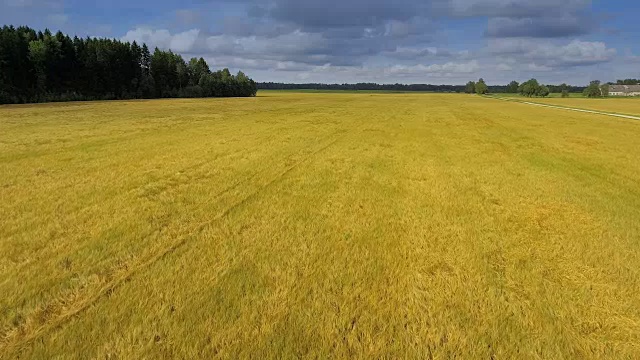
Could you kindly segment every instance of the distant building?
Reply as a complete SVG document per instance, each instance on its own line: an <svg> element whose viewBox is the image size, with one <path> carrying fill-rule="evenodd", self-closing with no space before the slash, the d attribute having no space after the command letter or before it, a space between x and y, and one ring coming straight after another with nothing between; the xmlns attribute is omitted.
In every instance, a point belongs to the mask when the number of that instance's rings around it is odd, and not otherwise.
<svg viewBox="0 0 640 360"><path fill-rule="evenodd" d="M640 96L640 85L610 85L609 88L609 95L612 96Z"/></svg>

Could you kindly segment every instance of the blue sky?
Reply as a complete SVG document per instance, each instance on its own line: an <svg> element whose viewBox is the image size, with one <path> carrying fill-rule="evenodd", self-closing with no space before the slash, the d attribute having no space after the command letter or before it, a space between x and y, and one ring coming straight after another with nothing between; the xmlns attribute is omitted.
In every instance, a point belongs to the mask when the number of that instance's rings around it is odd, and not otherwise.
<svg viewBox="0 0 640 360"><path fill-rule="evenodd" d="M180 53L186 57L203 56L213 68L229 67L232 71L243 70L258 81L311 82L447 83L458 84L481 77L491 84L506 83L513 79L521 81L534 77L546 83L585 84L594 79L610 81L620 78L640 78L640 1L630 0L595 1L587 0L233 0L137 1L116 0L96 2L73 0L0 0L0 23L53 29L81 36L113 37L129 41L134 40Z"/></svg>

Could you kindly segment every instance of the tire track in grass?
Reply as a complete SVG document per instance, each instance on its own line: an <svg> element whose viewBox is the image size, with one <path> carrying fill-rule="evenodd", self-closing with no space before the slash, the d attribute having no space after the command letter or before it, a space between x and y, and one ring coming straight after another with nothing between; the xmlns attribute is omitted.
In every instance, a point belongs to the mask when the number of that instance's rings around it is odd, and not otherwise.
<svg viewBox="0 0 640 360"><path fill-rule="evenodd" d="M294 170L301 165L345 138L352 133L361 132L368 122L362 122L349 129L340 129L324 139L336 138L304 156L299 160L288 166L276 176L214 217L195 226L193 230L176 242L160 251L150 255L136 265L125 267L121 275L116 274L113 279L103 286L92 296L76 302L71 301L71 308L60 313L41 325L35 326L35 330L28 333L22 332L20 328L15 328L5 332L4 338L0 339L0 354L14 354L24 347L55 329L62 326L76 316L80 315L92 305L113 292L140 272L156 263L187 244L207 227L222 219L234 210L240 207L256 197L262 192L281 180ZM263 169L216 194L216 199L265 172ZM387 121L397 116L397 110L388 116L384 117L383 121ZM63 306L69 303L61 302Z"/></svg>
<svg viewBox="0 0 640 360"><path fill-rule="evenodd" d="M540 103L518 100L512 99L506 99L498 97L492 96L485 96L483 97L504 101L520 103L530 105L558 109L579 112L595 114L615 117L636 120L640 120L639 116L626 115L599 111L568 107L553 105L544 104Z"/></svg>
<svg viewBox="0 0 640 360"><path fill-rule="evenodd" d="M352 130L344 130L338 131L329 137L339 136L338 137L321 146L287 167L273 178L233 204L213 218L200 223L186 235L174 243L160 251L153 254L136 265L125 268L124 272L114 278L102 287L93 295L77 302L72 303L70 308L48 321L28 333L23 333L18 327L7 331L4 338L0 340L0 353L5 355L19 352L21 348L38 339L55 329L63 325L86 310L92 305L110 294L141 271L160 261L178 249L186 245L207 227L223 219L230 213L256 197L265 190L281 180L302 164L308 161L343 139L357 128ZM230 187L234 188L249 181L257 175L256 174Z"/></svg>
<svg viewBox="0 0 640 360"><path fill-rule="evenodd" d="M13 322L8 318L0 324L0 350L7 340L17 334L21 336L42 325L66 311L69 306L74 307L75 303L88 295L100 290L104 286L141 261L161 250L172 239L165 239L168 241L155 246L145 245L147 251L135 251L126 259L112 258L118 261L92 274L107 275L97 281L56 292L42 300L38 300L35 305L27 309L17 306L23 302L15 302L12 307L16 310L18 314ZM228 206L232 205L236 198L245 194L260 185L260 181L246 188L242 187L257 178L268 179L274 173L273 169L277 170L304 156L308 156L310 148L298 144L295 148L286 147L275 158L281 159L280 163L258 167L253 165L254 171L250 174L233 176L235 181L219 191L210 195L210 201L222 204L214 214L224 210ZM192 185L201 182L208 177L203 169L206 165L224 158L253 151L253 147L216 155L213 159L203 160L187 166L183 166L177 173L182 174L196 174L195 178L191 178L187 181ZM144 198L155 202L154 196L149 196L143 192L144 186L140 184L132 187L128 190L114 194L114 199L123 198L132 194L136 197ZM163 184L157 193L163 193L184 183L171 184L171 180L176 176L172 173L163 175L151 183L156 184ZM139 241L143 241L163 231L169 224L160 224L148 232L141 233ZM317 143L323 143L328 139L338 136L346 130L338 128L321 137ZM20 266L27 266L31 263L47 259L47 253L40 253L35 257ZM74 210L72 214L76 214L95 205L87 205ZM228 194L239 188L239 192L231 195ZM186 231L193 231L193 227ZM179 240L176 236L173 240ZM6 281L10 280L9 276Z"/></svg>

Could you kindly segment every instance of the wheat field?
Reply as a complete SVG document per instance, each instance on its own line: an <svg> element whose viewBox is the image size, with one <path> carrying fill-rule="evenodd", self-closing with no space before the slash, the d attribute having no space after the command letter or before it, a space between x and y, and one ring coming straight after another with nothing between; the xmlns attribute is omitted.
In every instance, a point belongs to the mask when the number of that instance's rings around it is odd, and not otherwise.
<svg viewBox="0 0 640 360"><path fill-rule="evenodd" d="M69 359L338 358L640 359L640 122L531 106L468 95L261 92L257 98L68 103L0 107L0 358Z"/></svg>

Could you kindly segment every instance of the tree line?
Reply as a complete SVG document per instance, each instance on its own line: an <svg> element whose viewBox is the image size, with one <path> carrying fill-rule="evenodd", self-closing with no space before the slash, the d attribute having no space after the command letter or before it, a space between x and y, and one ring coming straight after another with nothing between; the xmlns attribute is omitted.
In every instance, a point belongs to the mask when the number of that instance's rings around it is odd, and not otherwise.
<svg viewBox="0 0 640 360"><path fill-rule="evenodd" d="M506 93L516 93L526 97L546 97L553 93L559 93L563 97L569 97L569 93L581 93L586 97L605 97L609 95L609 86L615 83L602 84L599 80L591 81L589 85L585 87L578 87L565 84L557 85L546 85L539 83L537 79L533 78L525 82L521 83L514 81L503 87L499 87L501 91L493 91L493 87L487 86L482 78L477 82L469 81L464 88L466 93L480 94L495 93L501 92ZM616 84L640 84L640 81L633 79L628 79L624 80L618 80Z"/></svg>
<svg viewBox="0 0 640 360"><path fill-rule="evenodd" d="M312 83L292 83L262 82L257 84L259 90L333 90L356 91L392 91L405 92L420 91L425 92L476 93L476 82L471 81L465 85L445 85L423 84L402 84L398 83L394 84L360 83L348 84L350 83L336 84ZM486 84L488 93L517 93L518 83L513 81L510 85L490 85ZM563 85L546 85L551 92L561 92L561 89L567 89L568 92L578 93L583 91L586 87ZM513 83L517 84L513 88Z"/></svg>
<svg viewBox="0 0 640 360"><path fill-rule="evenodd" d="M178 54L156 48L152 54L146 44L130 43L112 39L70 37L60 32L53 34L48 30L39 31L26 27L3 26L0 30L0 103L21 103L57 101L189 97L241 97L256 96L257 84L242 72L232 75L228 69L211 71L204 58L192 58L187 62Z"/></svg>
<svg viewBox="0 0 640 360"><path fill-rule="evenodd" d="M568 97L570 93L583 93L588 87L574 86L565 83L558 85L545 85L540 83L534 78L522 83L515 81L513 81L504 86L487 86L482 78L478 83L472 81L468 82L465 88L465 93L476 93L480 94L493 93L508 93L519 94L526 97L546 97L553 93L559 93L564 97Z"/></svg>
<svg viewBox="0 0 640 360"><path fill-rule="evenodd" d="M442 85L420 84L399 84L401 83L391 84L363 83L348 84L350 83L336 84L310 83L297 84L293 83L263 82L258 84L258 89L263 90L335 90L358 91L390 91L409 92L413 91L436 92L462 92L465 86L457 85Z"/></svg>
<svg viewBox="0 0 640 360"><path fill-rule="evenodd" d="M640 79L625 79L623 80L617 80L617 82L615 83L608 83L611 85L639 85L640 83Z"/></svg>

